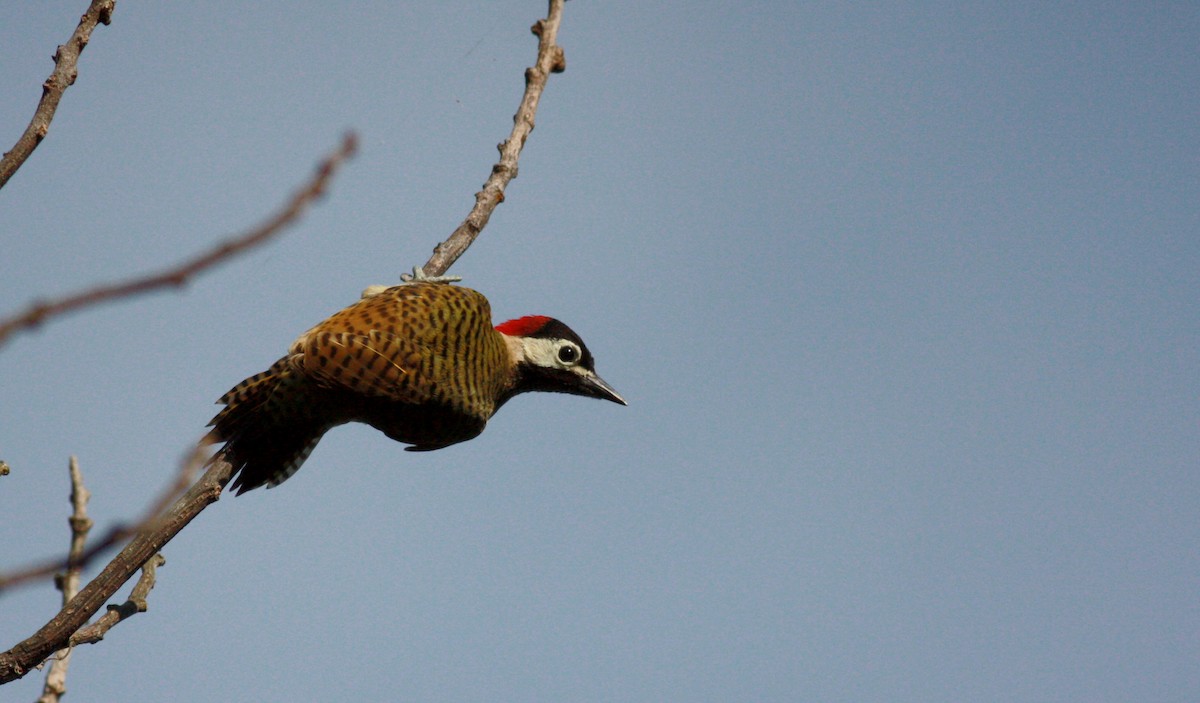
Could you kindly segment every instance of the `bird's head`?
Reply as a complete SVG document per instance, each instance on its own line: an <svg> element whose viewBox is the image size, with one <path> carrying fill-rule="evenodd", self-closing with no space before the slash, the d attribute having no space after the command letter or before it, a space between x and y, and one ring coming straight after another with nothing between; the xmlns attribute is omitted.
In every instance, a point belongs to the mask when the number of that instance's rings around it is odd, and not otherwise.
<svg viewBox="0 0 1200 703"><path fill-rule="evenodd" d="M625 405L626 401L606 382L595 373L593 357L580 337L562 322L545 316L528 316L498 324L496 330L507 337L510 350L516 363L517 379L514 393L529 391L560 392L603 399Z"/></svg>

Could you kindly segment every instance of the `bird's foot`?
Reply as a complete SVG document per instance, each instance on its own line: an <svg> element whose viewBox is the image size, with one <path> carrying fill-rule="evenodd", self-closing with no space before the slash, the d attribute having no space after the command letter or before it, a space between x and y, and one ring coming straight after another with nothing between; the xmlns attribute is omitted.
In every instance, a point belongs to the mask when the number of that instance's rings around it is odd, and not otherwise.
<svg viewBox="0 0 1200 703"><path fill-rule="evenodd" d="M412 274L401 274L400 278L405 283L440 283L447 284L457 282L462 280L462 276L450 275L430 276L426 275L422 267L414 265Z"/></svg>
<svg viewBox="0 0 1200 703"><path fill-rule="evenodd" d="M452 275L430 276L426 275L422 267L414 265L412 274L405 273L400 275L402 284L419 283L424 283L447 284L457 282L462 280L461 276ZM392 287L391 285L372 285L363 290L361 297L365 299L378 294Z"/></svg>

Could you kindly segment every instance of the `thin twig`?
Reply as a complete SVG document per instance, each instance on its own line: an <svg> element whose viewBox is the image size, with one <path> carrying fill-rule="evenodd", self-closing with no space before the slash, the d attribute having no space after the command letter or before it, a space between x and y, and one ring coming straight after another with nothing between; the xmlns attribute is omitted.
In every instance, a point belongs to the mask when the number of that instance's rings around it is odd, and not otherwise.
<svg viewBox="0 0 1200 703"><path fill-rule="evenodd" d="M115 0L92 0L88 9L83 15L67 43L58 47L54 55L55 68L43 85L43 93L31 121L12 149L0 159L0 189L4 186L46 136L58 105L67 87L74 83L78 75L78 59L97 24L109 25L115 6Z"/></svg>
<svg viewBox="0 0 1200 703"><path fill-rule="evenodd" d="M103 285L52 301L34 303L24 312L0 322L0 346L12 334L18 330L36 327L49 318L82 308L171 286L180 287L201 272L266 241L297 219L323 192L339 165L355 153L358 140L353 133L348 133L337 150L322 161L314 177L294 194L284 207L254 229L224 241L203 254L161 272L129 281Z"/></svg>
<svg viewBox="0 0 1200 703"><path fill-rule="evenodd" d="M87 536L94 523L87 514L87 504L91 495L83 481L83 476L76 457L72 455L69 459L69 472L71 483L70 499L73 509L69 522L71 533L69 560L73 562L77 561L83 552ZM66 681L72 650L68 647L57 652L46 676L42 696L38 699L38 703L57 703L66 692ZM56 577L56 586L62 591L62 603L64 607L78 593L81 568L73 564Z"/></svg>
<svg viewBox="0 0 1200 703"><path fill-rule="evenodd" d="M125 603L118 605L109 605L106 613L94 622L82 628L70 637L68 644L72 647L82 644L93 644L102 640L109 630L119 623L138 613L146 612L148 608L147 596L156 584L156 569L166 564L166 560L161 554L157 553L142 566L142 574Z"/></svg>
<svg viewBox="0 0 1200 703"><path fill-rule="evenodd" d="M423 268L425 274L432 276L442 275L466 250L479 235L488 222L497 205L504 201L506 186L518 175L518 159L526 140L533 129L537 109L550 73L564 72L566 66L564 51L555 43L565 0L550 0L547 17L536 22L530 29L539 39L536 63L525 71L526 86L519 108L513 118L514 125L509 137L498 145L500 160L495 164L483 187L475 196L476 202L466 218L445 241L436 246L433 254Z"/></svg>

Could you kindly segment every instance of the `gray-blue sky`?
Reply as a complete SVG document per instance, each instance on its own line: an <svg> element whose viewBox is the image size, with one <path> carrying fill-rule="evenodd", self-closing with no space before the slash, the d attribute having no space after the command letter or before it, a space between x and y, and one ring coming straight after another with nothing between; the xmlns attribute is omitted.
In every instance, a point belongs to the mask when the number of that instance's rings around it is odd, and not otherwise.
<svg viewBox="0 0 1200 703"><path fill-rule="evenodd" d="M799 4L592 2L570 2L561 35L569 70L552 80L508 200L455 271L490 298L499 318L539 312L564 318L590 343L601 373L632 402L628 408L562 396L523 397L506 406L478 440L417 456L366 427L336 429L283 488L220 501L170 545L150 610L73 660L70 700L233 699L569 700L1194 701L1199 695L1200 393L1199 14L1192 4ZM97 31L46 142L0 194L0 293L5 307L158 267L255 222L283 199L348 127L359 131L363 150L300 228L187 288L57 321L0 349L0 455L15 471L0 481L0 565L65 548L66 455L80 455L101 526L137 513L162 486L228 386L268 365L310 324L423 258L464 216L508 128L535 45L527 30L543 3L120 3L112 25ZM29 118L55 45L67 38L84 2L0 4L0 140L10 145ZM7 646L45 622L57 596L48 585L0 598L0 635ZM3 696L36 698L34 674Z"/></svg>

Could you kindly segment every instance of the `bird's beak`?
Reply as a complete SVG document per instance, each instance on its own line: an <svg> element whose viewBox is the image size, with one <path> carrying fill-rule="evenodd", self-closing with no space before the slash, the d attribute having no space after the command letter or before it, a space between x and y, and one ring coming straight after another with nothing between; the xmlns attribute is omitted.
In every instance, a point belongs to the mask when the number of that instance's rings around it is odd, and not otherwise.
<svg viewBox="0 0 1200 703"><path fill-rule="evenodd" d="M627 405L625 399L611 386L596 374L591 373L580 377L580 381L585 395L611 401L623 405Z"/></svg>

